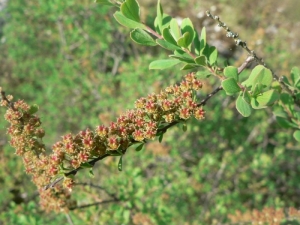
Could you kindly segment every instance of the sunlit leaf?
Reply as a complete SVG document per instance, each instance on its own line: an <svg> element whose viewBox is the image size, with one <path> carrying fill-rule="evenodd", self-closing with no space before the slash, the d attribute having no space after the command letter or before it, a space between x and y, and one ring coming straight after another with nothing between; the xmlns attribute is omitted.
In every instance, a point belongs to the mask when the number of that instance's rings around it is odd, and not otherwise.
<svg viewBox="0 0 300 225"><path fill-rule="evenodd" d="M293 134L293 136L299 143L300 141L300 130L296 130Z"/></svg>
<svg viewBox="0 0 300 225"><path fill-rule="evenodd" d="M251 115L252 110L250 104L246 102L242 96L243 95L239 95L236 101L236 108L241 115L245 117L247 117Z"/></svg>
<svg viewBox="0 0 300 225"><path fill-rule="evenodd" d="M127 18L120 12L118 11L119 12L115 12L113 16L114 16L114 17L117 21L118 22L122 25L126 27L135 29L136 28L147 29L147 27L143 24Z"/></svg>
<svg viewBox="0 0 300 225"><path fill-rule="evenodd" d="M257 65L252 71L248 79L242 83L243 85L248 87L252 87L252 91L257 83L259 83L263 85L263 87L267 87L270 86L273 80L272 74L270 70L261 65Z"/></svg>
<svg viewBox="0 0 300 225"><path fill-rule="evenodd" d="M121 171L122 171L122 156L121 156L118 163L118 170Z"/></svg>
<svg viewBox="0 0 300 225"><path fill-rule="evenodd" d="M224 70L224 76L228 78L234 78L237 82L238 80L238 69L236 67L232 66L227 66Z"/></svg>
<svg viewBox="0 0 300 225"><path fill-rule="evenodd" d="M130 36L132 40L139 44L149 46L156 46L157 44L153 38L145 31L143 29L137 28L132 31L131 30Z"/></svg>
<svg viewBox="0 0 300 225"><path fill-rule="evenodd" d="M135 0L126 0L123 4L122 2L120 9L122 14L127 18L136 22L140 22L140 8L138 2Z"/></svg>
<svg viewBox="0 0 300 225"><path fill-rule="evenodd" d="M229 78L227 79L222 81L222 86L225 91L227 95L232 95L240 91L241 89L238 85L235 79L233 78Z"/></svg>
<svg viewBox="0 0 300 225"><path fill-rule="evenodd" d="M172 51L180 49L181 48L176 45L172 44L171 43L166 41L162 39L156 39L156 43L160 45L160 46L164 48Z"/></svg>
<svg viewBox="0 0 300 225"><path fill-rule="evenodd" d="M175 18L172 18L171 22L170 20L170 32L173 37L175 40L176 41L181 37L181 33L177 20Z"/></svg>
<svg viewBox="0 0 300 225"><path fill-rule="evenodd" d="M150 63L149 68L150 69L160 69L160 70L175 66L176 65L180 63L181 61L177 59L166 59L162 60L157 60Z"/></svg>

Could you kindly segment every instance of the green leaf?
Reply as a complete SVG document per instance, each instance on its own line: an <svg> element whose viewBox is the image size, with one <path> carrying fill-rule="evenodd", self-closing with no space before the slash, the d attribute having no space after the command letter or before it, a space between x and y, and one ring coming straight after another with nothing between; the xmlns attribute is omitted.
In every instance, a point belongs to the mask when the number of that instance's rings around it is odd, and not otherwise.
<svg viewBox="0 0 300 225"><path fill-rule="evenodd" d="M131 30L130 36L132 40L139 44L149 46L155 46L157 45L153 38L145 31L143 29L137 28L132 31Z"/></svg>
<svg viewBox="0 0 300 225"><path fill-rule="evenodd" d="M157 60L150 63L149 68L150 69L160 69L160 70L175 66L176 65L180 63L182 61L175 59L167 59L163 60Z"/></svg>
<svg viewBox="0 0 300 225"><path fill-rule="evenodd" d="M126 0L123 4L122 2L120 9L123 15L127 18L136 22L140 22L140 8L138 2L135 0Z"/></svg>
<svg viewBox="0 0 300 225"><path fill-rule="evenodd" d="M298 87L297 86L300 81L300 72L299 68L295 67L293 67L291 71L291 76L293 83L294 87Z"/></svg>
<svg viewBox="0 0 300 225"><path fill-rule="evenodd" d="M272 74L270 70L261 65L257 65L252 71L248 79L242 83L243 85L248 87L252 87L252 91L257 83L260 83L264 86L262 87L266 87L270 86L273 80Z"/></svg>
<svg viewBox="0 0 300 225"><path fill-rule="evenodd" d="M232 95L240 91L241 89L238 85L235 79L233 78L229 78L227 79L222 81L222 86L225 91L227 95Z"/></svg>
<svg viewBox="0 0 300 225"><path fill-rule="evenodd" d="M162 27L163 23L163 10L161 5L160 0L158 0L157 5L157 12L156 23L158 27L158 29L160 32L161 35L163 31Z"/></svg>
<svg viewBox="0 0 300 225"><path fill-rule="evenodd" d="M135 151L141 151L143 149L144 145L144 143L140 144L140 145L136 147Z"/></svg>
<svg viewBox="0 0 300 225"><path fill-rule="evenodd" d="M105 5L114 5L108 0L95 0L95 3L97 3Z"/></svg>
<svg viewBox="0 0 300 225"><path fill-rule="evenodd" d="M276 120L280 126L286 129L291 128L298 128L298 126L291 122L286 118L285 118L278 116L277 115Z"/></svg>
<svg viewBox="0 0 300 225"><path fill-rule="evenodd" d="M284 109L284 108L281 107L276 109L273 111L273 114L277 117L288 118L288 114L287 113Z"/></svg>
<svg viewBox="0 0 300 225"><path fill-rule="evenodd" d="M159 136L159 140L158 138L159 142L160 143L161 143L163 139L164 133L163 131Z"/></svg>
<svg viewBox="0 0 300 225"><path fill-rule="evenodd" d="M212 66L213 65L216 63L218 56L218 52L216 48L217 47L211 46L209 49L209 62Z"/></svg>
<svg viewBox="0 0 300 225"><path fill-rule="evenodd" d="M183 34L188 32L189 36L188 40L186 40L186 41L188 45L186 46L190 46L194 39L195 35L194 27L193 26L192 22L189 18L185 18L185 20L184 18L181 24L181 30Z"/></svg>
<svg viewBox="0 0 300 225"><path fill-rule="evenodd" d="M256 98L252 98L251 100L251 104L254 109L258 109L265 108L271 105L277 100L279 99L279 93L275 90L272 89L267 91L262 93L262 94L257 96Z"/></svg>
<svg viewBox="0 0 300 225"><path fill-rule="evenodd" d="M173 37L175 40L176 42L181 36L181 34L179 26L176 19L172 18L172 20L170 22L170 32Z"/></svg>
<svg viewBox="0 0 300 225"><path fill-rule="evenodd" d="M207 60L205 56L201 55L201 56L196 57L194 61L197 62L195 63L201 66L207 66Z"/></svg>
<svg viewBox="0 0 300 225"><path fill-rule="evenodd" d="M94 178L93 168L92 167L89 171L89 176L92 178Z"/></svg>
<svg viewBox="0 0 300 225"><path fill-rule="evenodd" d="M199 67L199 65L195 64L186 64L179 70L185 70L194 69Z"/></svg>
<svg viewBox="0 0 300 225"><path fill-rule="evenodd" d="M188 124L184 123L182 125L182 129L185 133L187 130L187 125Z"/></svg>
<svg viewBox="0 0 300 225"><path fill-rule="evenodd" d="M224 70L224 76L228 78L234 78L237 82L238 80L238 69L236 67L232 66L227 66Z"/></svg>
<svg viewBox="0 0 300 225"><path fill-rule="evenodd" d="M263 89L263 85L260 83L256 83L252 89L252 94L251 92L252 97L256 97L260 94L261 94Z"/></svg>
<svg viewBox="0 0 300 225"><path fill-rule="evenodd" d="M179 46L184 48L188 48L190 44L189 39L190 41L190 34L187 32L183 34L183 36L178 39L177 44Z"/></svg>
<svg viewBox="0 0 300 225"><path fill-rule="evenodd" d="M118 22L122 25L126 27L135 29L136 28L147 29L147 27L143 24L127 18L120 12L115 12L113 15L114 17L117 21Z"/></svg>
<svg viewBox="0 0 300 225"><path fill-rule="evenodd" d="M160 45L160 46L164 48L172 51L180 49L181 48L176 45L170 43L165 40L161 39L156 39L156 43Z"/></svg>
<svg viewBox="0 0 300 225"><path fill-rule="evenodd" d="M196 55L200 55L200 42L198 32L195 31L194 46Z"/></svg>
<svg viewBox="0 0 300 225"><path fill-rule="evenodd" d="M248 91L245 89L243 93L243 97L244 101L246 101L249 105L251 102L251 97Z"/></svg>
<svg viewBox="0 0 300 225"><path fill-rule="evenodd" d="M170 32L170 29L169 28L165 28L163 31L163 33L162 33L165 40L170 43L177 46L177 43Z"/></svg>
<svg viewBox="0 0 300 225"><path fill-rule="evenodd" d="M175 58L187 63L194 63L194 59L191 57L193 56L191 56L182 50L175 50L174 53L174 55L170 55L170 57Z"/></svg>
<svg viewBox="0 0 300 225"><path fill-rule="evenodd" d="M172 20L172 17L167 14L163 14L162 25L162 30L166 29L164 28L169 28L171 20Z"/></svg>
<svg viewBox="0 0 300 225"><path fill-rule="evenodd" d="M282 93L280 96L280 101L281 99L282 103L288 107L290 111L294 111L294 101L292 97L293 96L291 96L287 93Z"/></svg>
<svg viewBox="0 0 300 225"><path fill-rule="evenodd" d="M247 117L251 115L252 110L250 105L245 100L242 96L243 95L239 95L236 101L236 108L241 115L245 117Z"/></svg>
<svg viewBox="0 0 300 225"><path fill-rule="evenodd" d="M283 75L281 77L283 82L290 87L292 87L292 86L289 81L287 77Z"/></svg>
<svg viewBox="0 0 300 225"><path fill-rule="evenodd" d="M121 156L119 161L118 164L118 170L121 171L122 171L122 156Z"/></svg>
<svg viewBox="0 0 300 225"><path fill-rule="evenodd" d="M200 40L200 47L199 51L201 55L204 50L206 46L206 29L204 26L201 31Z"/></svg>
<svg viewBox="0 0 300 225"><path fill-rule="evenodd" d="M93 166L93 165L87 162L83 163L82 164L81 162L80 167L85 168L92 168Z"/></svg>
<svg viewBox="0 0 300 225"><path fill-rule="evenodd" d="M296 130L293 134L293 136L299 143L300 141L300 130Z"/></svg>
<svg viewBox="0 0 300 225"><path fill-rule="evenodd" d="M30 107L28 111L28 113L32 115L33 114L34 114L39 110L39 106L36 104L35 104L31 106Z"/></svg>

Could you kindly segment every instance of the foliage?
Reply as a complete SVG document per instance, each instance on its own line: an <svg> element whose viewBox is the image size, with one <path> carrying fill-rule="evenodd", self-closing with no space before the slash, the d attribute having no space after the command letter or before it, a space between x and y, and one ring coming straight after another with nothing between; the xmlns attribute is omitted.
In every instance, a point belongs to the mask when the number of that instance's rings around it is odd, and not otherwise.
<svg viewBox="0 0 300 225"><path fill-rule="evenodd" d="M201 96L203 100L197 104L206 106L207 110L214 109L214 113L207 113L206 118L208 122L199 124L192 120L188 124L175 116L176 124L180 123L186 133L175 133L167 137L173 121L155 132L161 142L164 139L172 149L167 156L159 156L150 160L154 156L141 149L145 140L134 140L141 143L136 150L142 150L139 159L145 163L140 164L133 160L132 152L128 151L124 162L131 170L123 169L123 175L101 178L107 195L113 198L113 203L99 216L106 225L113 217L113 224L133 222L137 224L140 219L157 224L167 224L186 221L182 218L190 218L188 222L194 225L198 220L212 224L212 218L222 221L226 221L226 214L233 213L235 209L260 208L265 205L273 205L277 207L298 206L298 201L288 201L297 188L297 178L290 179L292 173L296 174L299 169L297 165L298 152L289 150L294 142L289 135L292 131L294 138L299 141L299 112L297 112L299 101L299 70L293 67L290 78L279 78L251 51L245 65L220 67L217 49L207 43L205 28L198 34L190 20L185 18L179 27L176 19L164 14L159 1L157 7L157 15L153 28L141 22L139 6L135 0L127 0L122 3L112 2L121 9L114 14L115 19L123 25L132 29L130 36L134 42L148 46L159 46L172 52L168 59L160 59L161 55L153 57L157 59L149 64L149 69L161 69L172 68L176 65L181 65L180 69L196 72L199 77L205 78L210 75L209 82L217 87L209 97L191 92L192 99ZM127 148L116 148L101 151L96 155L86 157L72 170L67 172L65 167L61 166L60 170L66 176L65 181L72 183L68 176L77 175L78 169L87 168L92 177L91 167L103 156L124 154ZM18 138L22 137L22 130L26 123L35 118L34 114L37 109L35 105L28 107L19 102L23 109L19 111L14 109L10 99L3 94L2 103L8 106L12 114L22 112L17 117L19 124L16 129L21 132ZM73 57L83 54L85 47L80 51L69 51L69 45L57 65L48 67L58 75L63 71L61 62L67 59L66 74L80 74L79 63L69 64ZM31 70L33 86L47 88L42 79L36 79L33 75L37 73L47 75L46 65L51 65L53 59L43 60L43 67L38 67L42 59L37 52L28 56L28 71L30 67L29 61L36 61L36 66L42 70ZM120 86L119 81L125 81L124 77L110 78L106 76L101 81L108 85L112 79L118 93ZM82 105L82 109L90 114L98 110L89 107L95 105L92 98L91 103L79 100ZM29 135L24 137L36 141L39 133L35 122L33 129L27 129ZM101 78L96 76L95 83L90 81L86 92L99 88ZM236 110L245 118L238 116L233 109L232 105L220 104L220 99L227 103L235 99ZM260 64L249 71L244 70L249 62L255 60ZM45 100L43 95L32 95L31 99L37 99L37 103L41 106ZM272 110L276 116L277 121L285 130L278 128L270 118ZM87 117L80 126L87 126L97 123ZM232 31L229 35L238 40L237 45L248 48ZM150 168L154 165L159 168L164 168L163 172L156 171L152 175ZM218 18L207 13L229 32L227 27ZM72 82L66 77L64 81L71 87L81 82ZM51 167L42 170L50 172L56 171L52 175L57 174L58 169ZM101 170L102 174L114 174L109 165L105 172ZM225 93L218 99L214 96L223 89ZM26 70L15 72L19 76L26 75ZM60 20L49 16L49 21L56 21L58 25ZM180 140L181 147L174 145L174 140ZM63 156L53 154L61 160L69 160ZM56 112L51 123L62 113ZM237 133L250 134L248 137L235 135ZM54 49L53 40L47 48ZM108 216L111 211L117 212L115 216ZM143 107L150 103L151 94ZM67 118L75 119L77 117L68 114ZM115 143L119 139L114 139L113 143L108 142L105 146ZM42 148L42 152L45 146L39 143L37 147ZM48 181L47 182L56 187L60 185ZM66 144L67 134L61 143ZM88 190L92 201L93 191ZM80 153L88 147L81 146ZM111 1L99 1L109 5ZM21 59L17 53L11 56ZM76 129L80 128L78 123L74 122ZM26 68L26 57L22 67ZM123 162L118 161L119 170ZM58 101L57 108L62 108L66 105L60 106ZM135 84L128 82L128 88ZM64 96L54 97L55 101ZM224 124L217 130L220 122ZM48 157L55 162L57 158ZM69 209L76 210L72 204ZM149 121L154 120L149 114ZM42 153L32 152L38 156ZM158 164L155 159L163 161ZM46 42L39 47L47 46ZM132 174L135 180L129 179ZM265 107L265 111L257 110ZM69 136L75 140L77 136ZM51 57L51 51L46 57ZM181 178L177 183L176 177ZM17 42L16 46L23 45ZM44 127L50 127L48 123ZM32 49L33 43L28 52ZM171 77L170 82L175 78ZM146 182L150 183L145 187ZM290 194L287 190L292 190Z"/></svg>

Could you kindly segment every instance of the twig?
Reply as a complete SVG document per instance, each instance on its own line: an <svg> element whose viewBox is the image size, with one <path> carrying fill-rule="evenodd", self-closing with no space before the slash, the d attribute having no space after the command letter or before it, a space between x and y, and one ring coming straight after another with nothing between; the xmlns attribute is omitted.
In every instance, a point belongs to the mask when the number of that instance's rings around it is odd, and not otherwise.
<svg viewBox="0 0 300 225"><path fill-rule="evenodd" d="M55 180L44 187L43 190L46 190L53 187L58 183L64 179L64 177L62 177L55 179ZM93 166L96 162L101 160L109 156L110 156L112 155L107 153L94 159L88 162L89 164ZM72 175L76 175L77 172L83 168L81 167L79 167L75 169L70 171L71 172L64 173L65 178L66 177Z"/></svg>
<svg viewBox="0 0 300 225"><path fill-rule="evenodd" d="M15 111L17 110L15 108L13 102L10 102L7 98L5 92L1 90L1 99L4 101L6 101L9 107L10 108Z"/></svg>
<svg viewBox="0 0 300 225"><path fill-rule="evenodd" d="M207 97L201 101L198 105L199 106L204 106L206 103L210 98L224 88L221 87L223 86L219 86L219 87L214 90L214 91L207 95ZM254 60L254 57L253 56L249 56L245 61L238 69L238 74L240 74L249 64L250 63Z"/></svg>
<svg viewBox="0 0 300 225"><path fill-rule="evenodd" d="M204 106L209 99L221 90L224 88L221 86L220 86L217 88L212 92L206 96L206 98L201 101L198 105L199 106Z"/></svg>
<svg viewBox="0 0 300 225"><path fill-rule="evenodd" d="M75 185L89 186L95 188L97 188L104 191L107 195L111 196L114 200L119 200L119 199L116 195L109 192L104 188L98 185L97 185L90 183L75 183Z"/></svg>
<svg viewBox="0 0 300 225"><path fill-rule="evenodd" d="M240 74L254 59L254 57L252 56L248 56L248 57L245 61L238 69L238 74Z"/></svg>
<svg viewBox="0 0 300 225"><path fill-rule="evenodd" d="M113 202L117 202L121 200L117 200L113 199L114 200L107 200L99 202L97 202L89 204L78 206L69 208L69 210L73 210L85 208L98 205L105 204Z"/></svg>
<svg viewBox="0 0 300 225"><path fill-rule="evenodd" d="M69 213L67 213L65 214L69 224L71 225L75 225L74 224L71 217Z"/></svg>
<svg viewBox="0 0 300 225"><path fill-rule="evenodd" d="M297 100L295 93L284 83L283 79L278 77L276 73L269 67L266 64L263 59L264 58L259 58L254 51L248 48L246 41L242 41L239 37L239 34L232 31L230 29L225 23L220 20L219 16L215 16L210 13L210 11L206 11L207 16L218 22L218 26L222 27L227 32L226 35L227 37L232 38L235 40L236 45L241 47L245 49L254 59L258 64L262 65L270 70L274 79L280 83L281 87L293 97L295 104L299 106L300 108L300 104Z"/></svg>

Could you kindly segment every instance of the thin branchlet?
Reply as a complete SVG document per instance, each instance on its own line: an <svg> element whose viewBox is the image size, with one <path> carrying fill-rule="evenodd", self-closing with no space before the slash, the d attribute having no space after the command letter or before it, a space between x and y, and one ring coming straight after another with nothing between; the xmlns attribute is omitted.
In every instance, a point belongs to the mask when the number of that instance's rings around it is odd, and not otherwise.
<svg viewBox="0 0 300 225"><path fill-rule="evenodd" d="M270 70L274 79L275 80L279 82L282 88L292 96L296 105L298 105L300 108L300 104L296 97L295 93L284 83L283 79L278 77L278 76L274 71L273 69L266 65L266 64L263 58L258 57L254 50L249 49L249 47L247 45L246 41L244 41L239 38L239 34L232 31L225 23L221 21L219 16L212 15L210 11L206 11L207 16L214 20L216 20L218 22L218 26L223 28L226 32L226 36L230 38L233 38L237 46L239 46L246 50L249 54L249 55L253 57L256 62L260 65L262 65Z"/></svg>

